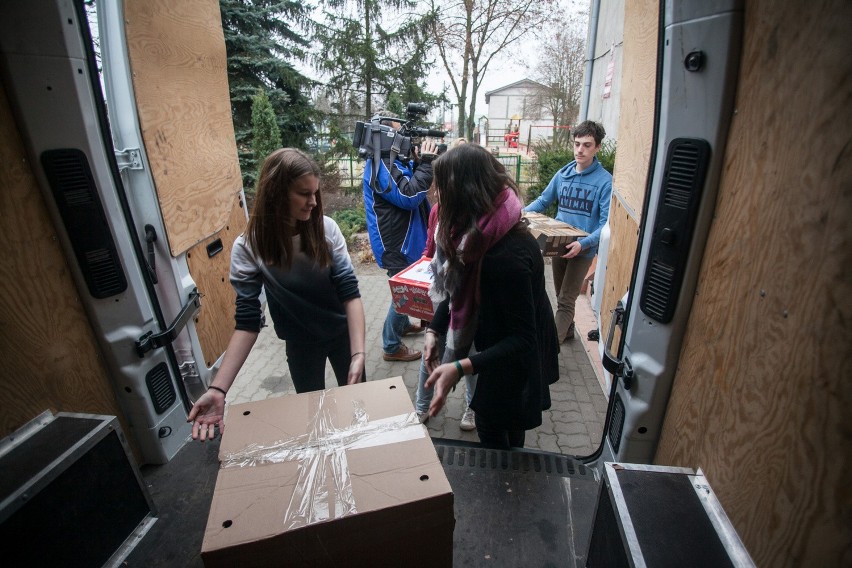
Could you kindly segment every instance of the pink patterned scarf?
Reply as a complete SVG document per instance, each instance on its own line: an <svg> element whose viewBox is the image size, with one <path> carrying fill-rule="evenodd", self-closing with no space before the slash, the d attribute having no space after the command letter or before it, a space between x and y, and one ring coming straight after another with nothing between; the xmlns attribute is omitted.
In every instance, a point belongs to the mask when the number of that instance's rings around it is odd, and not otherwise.
<svg viewBox="0 0 852 568"><path fill-rule="evenodd" d="M430 296L435 303L450 297L450 320L444 361L451 361L467 356L475 335L480 298L479 294L482 259L487 251L513 228L521 218L522 205L516 194L507 187L495 199L495 210L476 221L479 232L478 238L474 238L474 232L471 228L458 242L450 244L458 250L454 262L449 261L444 251L447 244L440 238L436 238L437 244L435 255L432 261L433 283L430 289Z"/></svg>

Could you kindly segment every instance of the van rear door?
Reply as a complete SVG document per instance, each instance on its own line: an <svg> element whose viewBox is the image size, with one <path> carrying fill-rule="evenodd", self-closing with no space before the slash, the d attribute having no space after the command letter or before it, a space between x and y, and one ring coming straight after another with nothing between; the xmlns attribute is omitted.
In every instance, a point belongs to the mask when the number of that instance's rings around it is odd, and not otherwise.
<svg viewBox="0 0 852 568"><path fill-rule="evenodd" d="M187 439L186 411L193 397L203 390L230 337L233 296L227 280L230 245L246 224L225 69L226 59L218 6L209 2L140 1L83 3L58 0L3 3L0 13L0 51L3 61L3 83L35 177L41 190L98 344L124 421L144 463L167 462Z"/></svg>

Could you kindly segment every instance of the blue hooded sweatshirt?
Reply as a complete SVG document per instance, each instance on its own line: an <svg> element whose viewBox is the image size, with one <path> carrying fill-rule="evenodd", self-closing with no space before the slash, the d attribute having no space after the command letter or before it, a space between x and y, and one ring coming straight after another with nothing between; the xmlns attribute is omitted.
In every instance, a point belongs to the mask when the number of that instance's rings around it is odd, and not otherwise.
<svg viewBox="0 0 852 568"><path fill-rule="evenodd" d="M583 230L589 235L578 240L583 248L579 256L587 257L597 254L601 229L607 223L612 189L612 176L595 157L591 165L580 173L575 170L576 161L572 161L558 171L539 197L523 210L530 212L544 212L554 201L558 200L558 210L556 219Z"/></svg>

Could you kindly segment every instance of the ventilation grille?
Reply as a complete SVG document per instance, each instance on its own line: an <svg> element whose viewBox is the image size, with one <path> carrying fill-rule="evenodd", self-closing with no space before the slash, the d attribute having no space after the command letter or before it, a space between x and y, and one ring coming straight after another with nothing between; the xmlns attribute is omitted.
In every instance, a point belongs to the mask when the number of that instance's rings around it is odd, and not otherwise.
<svg viewBox="0 0 852 568"><path fill-rule="evenodd" d="M661 190L657 200L656 216L651 236L649 255L641 288L640 307L647 316L663 323L669 323L674 317L686 272L699 209L711 152L709 144L705 140L688 138L677 138L669 145Z"/></svg>
<svg viewBox="0 0 852 568"><path fill-rule="evenodd" d="M440 462L445 466L450 466L460 468L476 468L507 471L529 473L541 473L561 476L592 475L591 471L582 464L571 458L555 454L541 453L530 451L507 451L481 448L443 445L436 443L435 447Z"/></svg>
<svg viewBox="0 0 852 568"><path fill-rule="evenodd" d="M172 406L176 399L176 394L166 363L160 363L151 370L146 376L146 383L152 403L157 414L162 414Z"/></svg>
<svg viewBox="0 0 852 568"><path fill-rule="evenodd" d="M91 295L96 298L103 299L123 292L127 286L126 280L102 205L98 197L93 177L85 153L76 149L58 149L42 152L41 159L52 193L78 264Z"/></svg>
<svg viewBox="0 0 852 568"><path fill-rule="evenodd" d="M89 272L95 288L99 294L104 294L108 295L119 292L123 290L123 284L120 269L116 264L115 259L109 250L105 249L100 249L85 252L86 264L85 269ZM110 292L114 290L118 292Z"/></svg>
<svg viewBox="0 0 852 568"><path fill-rule="evenodd" d="M648 277L645 284L643 309L647 315L659 320L664 319L672 294L672 287L675 271L673 267L665 265L656 258L652 263Z"/></svg>
<svg viewBox="0 0 852 568"><path fill-rule="evenodd" d="M623 429L625 418L625 406L619 394L616 394L613 404L613 408L608 430L608 435L614 455L617 455L620 447L620 443L622 439Z"/></svg>
<svg viewBox="0 0 852 568"><path fill-rule="evenodd" d="M695 186L695 181L696 174L699 170L699 159L701 154L698 148L692 145L682 145L675 148L672 152L664 190L664 204L673 207L686 210L689 204L689 199Z"/></svg>
<svg viewBox="0 0 852 568"><path fill-rule="evenodd" d="M94 205L95 201L93 193L93 186L86 159L82 152L71 150L58 150L44 153L45 158L50 160L50 164L54 178L55 186L54 191L62 196L67 207L82 207Z"/></svg>

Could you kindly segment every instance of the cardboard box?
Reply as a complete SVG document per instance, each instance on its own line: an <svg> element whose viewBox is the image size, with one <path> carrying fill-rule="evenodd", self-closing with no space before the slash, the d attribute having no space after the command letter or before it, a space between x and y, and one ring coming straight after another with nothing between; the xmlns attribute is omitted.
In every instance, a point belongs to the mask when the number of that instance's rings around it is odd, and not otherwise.
<svg viewBox="0 0 852 568"><path fill-rule="evenodd" d="M429 294L429 288L432 282L432 273L430 267L431 258L423 257L409 267L392 277L389 281L395 311L417 318L430 321L434 314L434 306Z"/></svg>
<svg viewBox="0 0 852 568"><path fill-rule="evenodd" d="M527 221L531 234L536 238L543 256L560 256L565 253L565 246L578 239L589 234L573 226L539 213L525 212L524 217Z"/></svg>
<svg viewBox="0 0 852 568"><path fill-rule="evenodd" d="M402 377L395 378L230 406L219 454L221 463L202 546L202 558L207 568L230 566L452 566L453 495L428 433L418 420Z"/></svg>

